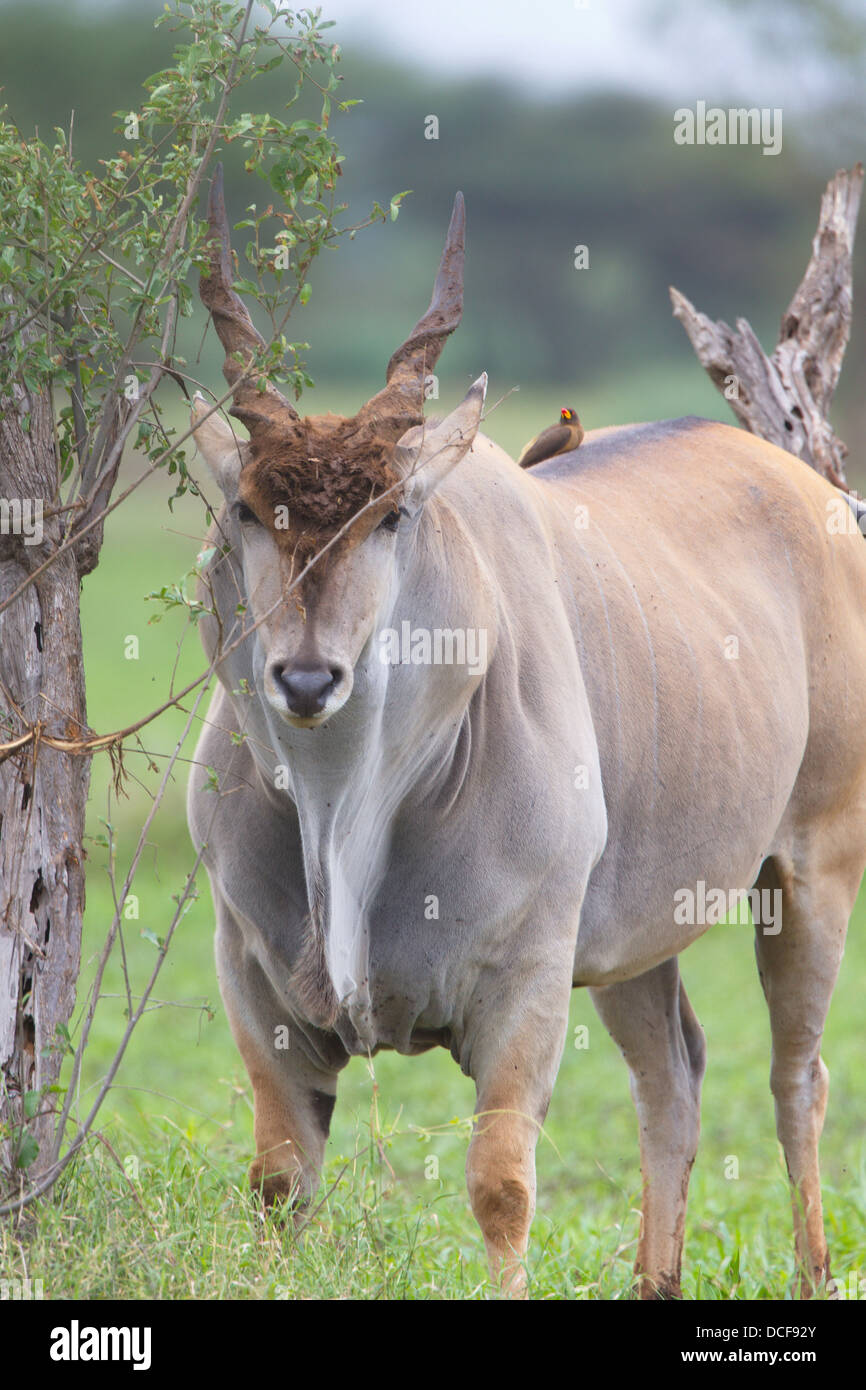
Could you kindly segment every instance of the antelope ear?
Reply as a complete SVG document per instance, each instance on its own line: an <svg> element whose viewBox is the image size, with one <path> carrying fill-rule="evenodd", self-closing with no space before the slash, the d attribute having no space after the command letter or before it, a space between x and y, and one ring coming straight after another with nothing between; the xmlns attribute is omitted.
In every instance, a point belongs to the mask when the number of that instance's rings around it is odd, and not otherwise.
<svg viewBox="0 0 866 1390"><path fill-rule="evenodd" d="M210 406L202 395L196 391L193 401L191 420L196 445L225 497L230 499L235 495L243 461L240 450L243 441L239 440L231 427L217 410L207 415ZM200 418L202 423L196 424Z"/></svg>
<svg viewBox="0 0 866 1390"><path fill-rule="evenodd" d="M485 372L475 381L461 404L442 422L430 429L425 426L416 426L404 434L396 446L394 460L398 468L406 479L406 498L411 506L420 506L433 492L470 449L478 429L487 389L487 376Z"/></svg>

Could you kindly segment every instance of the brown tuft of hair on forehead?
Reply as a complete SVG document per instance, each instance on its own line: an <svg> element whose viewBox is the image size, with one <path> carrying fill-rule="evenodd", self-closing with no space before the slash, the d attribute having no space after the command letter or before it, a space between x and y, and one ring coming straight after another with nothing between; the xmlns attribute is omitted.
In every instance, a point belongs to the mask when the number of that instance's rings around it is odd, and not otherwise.
<svg viewBox="0 0 866 1390"><path fill-rule="evenodd" d="M256 431L242 476L245 490L254 494L262 509L270 515L277 506L287 506L291 520L318 532L338 529L370 501L401 480L391 461L395 444L379 435L372 427L334 415L304 418L289 438L280 430ZM399 490L391 494L395 506L399 504Z"/></svg>

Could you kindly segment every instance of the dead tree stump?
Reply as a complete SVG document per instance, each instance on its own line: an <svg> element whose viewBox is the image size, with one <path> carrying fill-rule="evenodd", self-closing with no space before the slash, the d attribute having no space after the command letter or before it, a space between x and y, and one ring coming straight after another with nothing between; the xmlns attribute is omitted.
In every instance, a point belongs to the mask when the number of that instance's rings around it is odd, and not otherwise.
<svg viewBox="0 0 866 1390"><path fill-rule="evenodd" d="M741 424L749 431L795 454L838 486L848 490L844 470L847 447L835 434L827 419L850 332L852 309L852 249L864 178L863 164L857 164L851 171L840 171L829 181L821 202L819 221L807 270L782 319L779 340L770 358L765 355L748 321L738 317L734 331L723 321L714 322L698 311L675 287L670 289L674 315L682 322L698 358L715 385L722 391Z"/></svg>

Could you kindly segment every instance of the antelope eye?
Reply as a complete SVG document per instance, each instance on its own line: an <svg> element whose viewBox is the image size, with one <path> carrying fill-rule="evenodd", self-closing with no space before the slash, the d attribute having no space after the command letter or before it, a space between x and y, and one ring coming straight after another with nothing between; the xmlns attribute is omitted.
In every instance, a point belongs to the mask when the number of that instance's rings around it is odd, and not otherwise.
<svg viewBox="0 0 866 1390"><path fill-rule="evenodd" d="M235 517L240 524L260 524L258 518L249 506L242 502L238 502L235 506L234 511Z"/></svg>
<svg viewBox="0 0 866 1390"><path fill-rule="evenodd" d="M378 528L380 530L385 530L392 533L397 531L400 519L400 511L396 509L385 515Z"/></svg>

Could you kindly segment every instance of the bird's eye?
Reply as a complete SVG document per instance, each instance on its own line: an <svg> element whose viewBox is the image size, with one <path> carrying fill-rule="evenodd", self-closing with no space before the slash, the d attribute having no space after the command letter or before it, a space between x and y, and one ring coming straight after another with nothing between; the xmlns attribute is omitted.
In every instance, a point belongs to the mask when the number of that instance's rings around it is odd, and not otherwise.
<svg viewBox="0 0 866 1390"><path fill-rule="evenodd" d="M392 533L397 531L400 519L401 511L396 509L387 513L380 523L378 529L387 531Z"/></svg>
<svg viewBox="0 0 866 1390"><path fill-rule="evenodd" d="M258 524L258 518L249 506L242 502L238 502L235 506L234 511L235 516L238 522L243 525L250 524Z"/></svg>

